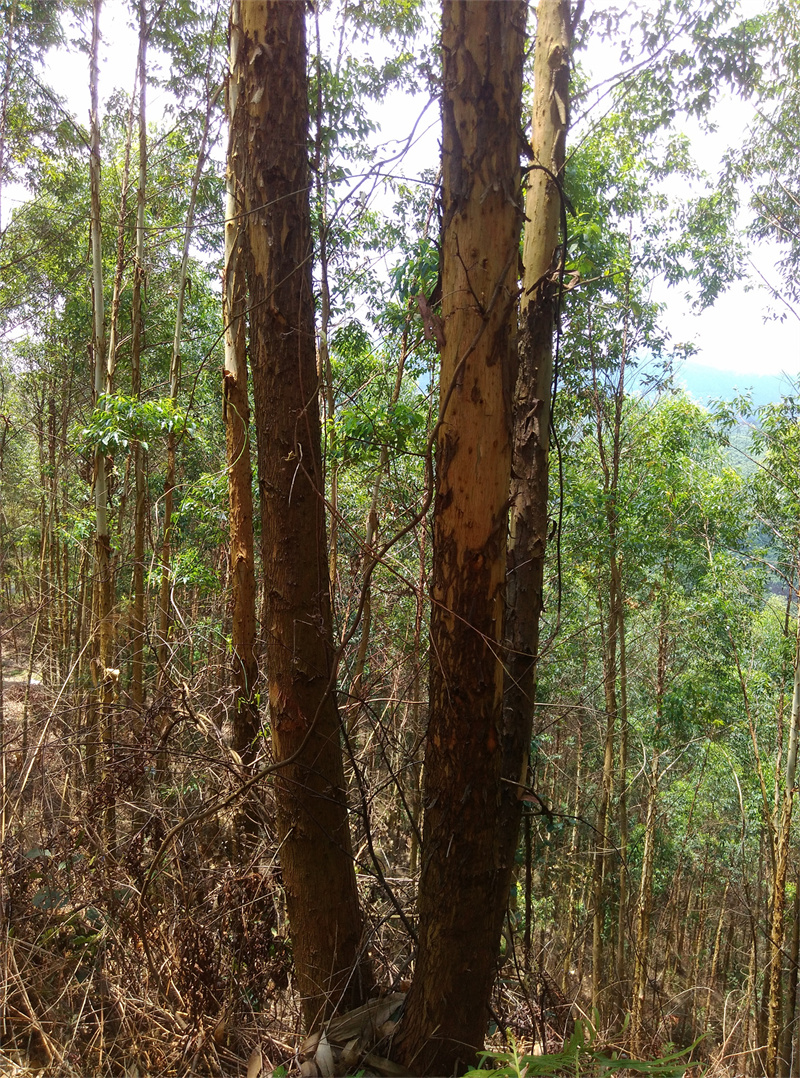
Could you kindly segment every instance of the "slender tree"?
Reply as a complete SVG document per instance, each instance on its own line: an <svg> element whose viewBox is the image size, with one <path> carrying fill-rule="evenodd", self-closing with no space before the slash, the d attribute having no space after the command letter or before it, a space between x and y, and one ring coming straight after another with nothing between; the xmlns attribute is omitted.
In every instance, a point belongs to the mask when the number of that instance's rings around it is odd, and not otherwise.
<svg viewBox="0 0 800 1078"><path fill-rule="evenodd" d="M784 958L784 926L793 806L796 789L798 734L800 730L800 615L795 640L794 668L789 735L785 769L785 782L777 814L776 852L769 911L769 996L766 1062L766 1073L771 1078L780 1072L779 1046L783 1027L783 998L782 969Z"/></svg>
<svg viewBox="0 0 800 1078"><path fill-rule="evenodd" d="M208 156L215 107L220 91L214 87L212 62L216 24L216 17L209 28L207 47L207 69L204 88L205 92L203 123L195 167L190 188L183 231L183 245L176 289L177 299L169 374L169 396L173 406L177 403L181 380L184 313L189 273L189 262L199 187ZM173 539L173 520L176 474L178 432L173 424L167 434L167 460L164 484L164 521L161 551L161 577L159 591L159 666L162 680L167 676L169 661L169 636L172 619L171 566Z"/></svg>
<svg viewBox="0 0 800 1078"><path fill-rule="evenodd" d="M249 431L250 415L246 345L247 332L244 248L247 232L236 197L235 174L241 163L236 160L236 146L231 136L226 174L225 258L223 287L224 353L223 391L223 411L225 423L230 513L230 553L233 606L231 639L236 697L233 744L245 763L250 763L255 755L259 721L254 695L258 667L255 652L256 624L256 592L253 525L252 472ZM243 103L242 68L236 62L240 45L241 26L230 22L230 72L227 104L231 135L235 128L234 112Z"/></svg>
<svg viewBox="0 0 800 1078"><path fill-rule="evenodd" d="M532 726L540 617L543 601L544 566L548 531L548 482L554 340L564 255L558 243L564 209L563 194L566 137L568 128L571 25L569 0L540 0L537 13L531 145L532 159L527 181L526 214L523 253L524 274L520 310L519 366L514 397L514 429L507 571L506 622L506 680L504 697L502 819L501 834L515 839L504 843L504 874L497 897L499 915L505 912L516 846Z"/></svg>
<svg viewBox="0 0 800 1078"><path fill-rule="evenodd" d="M298 0L234 0L231 6L232 82L237 99L231 111L230 159L233 170L234 196L246 230L245 257L261 503L266 622L265 630L270 722L275 760L286 764L276 776L277 825L297 975L306 1026L336 1009L360 1003L371 982L361 940L361 923L350 837L331 644L331 614L323 490L315 342L307 148L308 98L304 4Z"/></svg>
<svg viewBox="0 0 800 1078"><path fill-rule="evenodd" d="M111 547L108 516L108 485L106 456L104 448L98 444L94 456L95 551L95 581L94 602L97 626L97 643L93 661L93 675L97 690L94 716L90 721L88 753L90 774L96 772L99 750L98 731L106 732L113 687L111 669L113 581L111 561ZM92 349L94 365L94 403L109 389L105 345L105 315L102 250L101 199L101 143L99 109L99 54L101 0L93 0L90 58L90 173L91 207L90 239L92 296L93 306Z"/></svg>
<svg viewBox="0 0 800 1078"><path fill-rule="evenodd" d="M138 120L138 140L139 144L135 250L132 301L131 384L133 397L141 398L141 358L144 328L142 293L145 276L145 214L147 190L147 157L148 151L146 117L147 91L147 48L150 30L147 19L145 0L138 0L138 21L139 25L137 63L139 99ZM146 501L147 495L143 448L137 441L133 447L134 493L134 526L132 584L133 600L131 620L132 648L131 673L131 694L135 704L142 704L143 698L145 615L144 560Z"/></svg>

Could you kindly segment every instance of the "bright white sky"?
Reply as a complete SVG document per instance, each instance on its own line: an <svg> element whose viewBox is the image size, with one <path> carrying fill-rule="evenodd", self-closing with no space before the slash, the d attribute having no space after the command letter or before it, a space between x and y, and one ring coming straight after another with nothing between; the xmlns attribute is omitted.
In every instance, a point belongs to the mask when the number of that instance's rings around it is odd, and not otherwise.
<svg viewBox="0 0 800 1078"><path fill-rule="evenodd" d="M687 305L680 290L664 290L656 297L667 302L667 325L674 341L694 341L698 349L696 362L742 376L786 373L795 377L800 371L800 319L774 301L756 273L749 285L737 284L719 299L715 307L696 317ZM103 98L119 87L130 93L133 84L136 44L122 0L106 0L102 14L103 47L101 73L101 91ZM700 165L713 175L724 149L740 142L749 114L740 100L724 102L715 117L720 131L715 137L706 134L693 140ZM88 125L88 67L86 55L65 52L51 58L49 75L57 91L65 96L77 119ZM379 117L385 138L405 139L425 102L395 94L384 106ZM430 110L422 129L428 129L398 171L408 176L424 167L432 167L438 153L438 127ZM776 252L764 249L754 252L753 260L765 278L777 288L781 283L774 266ZM157 119L160 113L158 91L151 89L148 105L149 119ZM4 208L23 193L8 189L4 194ZM785 316L782 322L768 316L771 309ZM748 0L750 6L761 7L757 0Z"/></svg>
<svg viewBox="0 0 800 1078"><path fill-rule="evenodd" d="M663 298L668 307L668 326L675 341L694 341L698 349L697 363L742 375L788 375L794 379L800 372L800 312L794 313L773 294L780 291L781 277L775 266L780 254L777 245L765 244L751 248L749 279L733 284L716 302L714 306L697 317L682 299L684 289L664 290ZM741 144L752 115L752 108L740 99L727 98L720 103L712 115L718 129L715 133L701 132L697 124L687 124L687 132L692 137L695 159L712 178L719 170L722 156L729 147ZM742 192L742 202L746 205L748 193ZM746 225L746 214L742 214L741 225Z"/></svg>

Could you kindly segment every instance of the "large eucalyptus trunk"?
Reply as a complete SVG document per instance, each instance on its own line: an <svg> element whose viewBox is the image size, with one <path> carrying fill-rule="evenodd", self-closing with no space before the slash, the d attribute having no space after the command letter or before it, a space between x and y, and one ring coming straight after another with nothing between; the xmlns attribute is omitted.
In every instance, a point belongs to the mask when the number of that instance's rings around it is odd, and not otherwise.
<svg viewBox="0 0 800 1078"><path fill-rule="evenodd" d="M516 843L516 835L501 835L504 616L508 506L512 444L512 394L517 371L514 343L520 215L519 133L525 24L525 3L480 0L467 4L445 0L443 7L443 118L442 347L435 507L431 632L430 717L425 753L423 845L418 900L419 938L415 975L407 1002L400 1047L402 1061L419 1074L447 1074L471 1059L484 1040L502 918L498 916L498 891L506 876L507 842Z"/></svg>
<svg viewBox="0 0 800 1078"><path fill-rule="evenodd" d="M337 1008L361 1003L371 981L361 938L361 924L349 826L331 641L331 616L315 344L307 148L308 94L303 0L233 0L231 7L231 156L235 199L244 223L252 373L256 421L265 585L265 630L270 722L275 760L287 764L276 773L277 826L299 994L307 1027Z"/></svg>

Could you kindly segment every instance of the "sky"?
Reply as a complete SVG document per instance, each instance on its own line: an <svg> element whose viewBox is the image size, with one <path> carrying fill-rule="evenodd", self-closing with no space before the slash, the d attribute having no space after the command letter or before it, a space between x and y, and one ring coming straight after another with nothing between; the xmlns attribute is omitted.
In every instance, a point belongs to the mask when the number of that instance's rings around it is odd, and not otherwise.
<svg viewBox="0 0 800 1078"><path fill-rule="evenodd" d="M800 312L793 313L773 294L780 291L780 275L775 266L781 253L775 243L751 246L746 278L729 286L712 307L697 316L682 298L684 289L665 290L657 297L667 303L669 329L675 341L693 340L698 348L697 363L742 376L747 374L797 377L800 372ZM725 96L712 114L717 132L701 132L697 123L687 122L686 130L692 139L693 153L699 165L712 177L719 171L722 156L728 148L743 143L754 107L740 99ZM746 226L745 212L740 215L740 226ZM747 192L742 191L742 203L746 206Z"/></svg>
<svg viewBox="0 0 800 1078"><path fill-rule="evenodd" d="M796 376L800 371L800 319L772 299L761 277L779 287L780 280L774 266L777 250L764 247L753 251L753 260L760 273L752 272L750 281L735 283L703 314L694 314L681 289L655 288L655 298L666 304L666 324L674 342L693 341L698 352L692 364L716 369L741 379L744 385L748 376ZM102 12L103 45L100 75L103 98L119 87L130 93L133 83L136 48L135 36L128 26L123 0L106 0ZM719 131L713 136L687 126L699 164L712 175L717 171L724 148L740 143L750 115L741 101L722 101L714 116ZM48 74L80 121L88 123L88 67L86 55L62 52L50 57ZM393 94L377 112L385 138L405 139L426 101L422 97L411 100L403 94ZM437 111L430 108L419 130L416 145L396 171L408 176L435 163L438 153ZM159 90L151 87L148 102L149 119L157 119L160 112ZM4 193L5 207L25 194L11 189ZM747 0L751 7L759 8L758 0ZM389 153L398 145L390 143L387 147Z"/></svg>

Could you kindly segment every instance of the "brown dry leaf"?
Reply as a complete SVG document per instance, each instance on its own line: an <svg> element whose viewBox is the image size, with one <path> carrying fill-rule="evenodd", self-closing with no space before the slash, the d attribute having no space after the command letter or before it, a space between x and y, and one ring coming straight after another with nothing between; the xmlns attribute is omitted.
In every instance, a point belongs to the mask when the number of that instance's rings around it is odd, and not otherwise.
<svg viewBox="0 0 800 1078"><path fill-rule="evenodd" d="M300 1067L300 1071L303 1078L319 1078L319 1072L316 1064L312 1058L301 1062Z"/></svg>
<svg viewBox="0 0 800 1078"><path fill-rule="evenodd" d="M323 1078L334 1078L334 1060L332 1051L326 1035L323 1031L315 1056L316 1063Z"/></svg>
<svg viewBox="0 0 800 1078"><path fill-rule="evenodd" d="M358 1038L352 1038L342 1050L341 1057L341 1062L347 1070L352 1069L358 1061L360 1054L358 1048Z"/></svg>
<svg viewBox="0 0 800 1078"><path fill-rule="evenodd" d="M407 1075L407 1068L403 1067L384 1057L379 1056L372 1052L368 1052L363 1059L363 1063L370 1068L386 1078L405 1078Z"/></svg>
<svg viewBox="0 0 800 1078"><path fill-rule="evenodd" d="M257 1078L261 1075L263 1062L262 1052L260 1046L256 1046L253 1050L249 1058L247 1068L247 1078Z"/></svg>
<svg viewBox="0 0 800 1078"><path fill-rule="evenodd" d="M320 1035L319 1031L314 1031L306 1037L300 1049L300 1054L306 1056L311 1056L315 1053L320 1040Z"/></svg>

